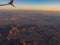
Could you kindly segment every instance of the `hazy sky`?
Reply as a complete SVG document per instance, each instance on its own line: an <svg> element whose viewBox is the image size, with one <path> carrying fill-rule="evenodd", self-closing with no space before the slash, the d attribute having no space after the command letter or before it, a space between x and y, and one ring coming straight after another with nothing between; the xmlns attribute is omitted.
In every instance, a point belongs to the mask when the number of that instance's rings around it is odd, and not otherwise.
<svg viewBox="0 0 60 45"><path fill-rule="evenodd" d="M14 2L14 6L15 4L16 8L14 8L10 6L0 6L0 10L49 10L56 11L60 11L60 0L15 0ZM8 0L0 0L0 4L8 3L10 1Z"/></svg>

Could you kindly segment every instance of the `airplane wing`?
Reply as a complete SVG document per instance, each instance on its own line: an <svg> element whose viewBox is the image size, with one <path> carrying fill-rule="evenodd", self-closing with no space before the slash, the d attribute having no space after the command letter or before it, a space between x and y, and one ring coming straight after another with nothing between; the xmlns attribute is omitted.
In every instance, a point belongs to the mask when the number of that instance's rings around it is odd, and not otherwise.
<svg viewBox="0 0 60 45"><path fill-rule="evenodd" d="M0 4L0 6L10 5L14 7L16 6L13 5L13 1L15 0L9 0L11 1L7 4Z"/></svg>
<svg viewBox="0 0 60 45"><path fill-rule="evenodd" d="M10 4L0 4L0 6L3 6L8 5Z"/></svg>

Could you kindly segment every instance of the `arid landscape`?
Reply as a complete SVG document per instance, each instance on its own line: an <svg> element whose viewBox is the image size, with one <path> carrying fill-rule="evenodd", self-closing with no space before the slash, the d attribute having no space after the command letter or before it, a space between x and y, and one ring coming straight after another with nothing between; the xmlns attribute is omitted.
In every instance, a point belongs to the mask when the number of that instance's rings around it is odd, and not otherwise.
<svg viewBox="0 0 60 45"><path fill-rule="evenodd" d="M18 10L16 11L0 11L0 45L60 45L60 12L48 11L21 11L23 10L19 11Z"/></svg>

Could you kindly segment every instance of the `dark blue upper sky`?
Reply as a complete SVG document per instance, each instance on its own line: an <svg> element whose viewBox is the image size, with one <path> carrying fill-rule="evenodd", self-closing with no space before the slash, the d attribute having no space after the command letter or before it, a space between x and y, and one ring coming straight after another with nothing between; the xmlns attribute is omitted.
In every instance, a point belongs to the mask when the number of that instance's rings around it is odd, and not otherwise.
<svg viewBox="0 0 60 45"><path fill-rule="evenodd" d="M30 4L28 3L32 4L30 3L34 4L37 3L35 4L39 3L40 4L45 3L49 3L47 4L52 3L56 3L60 2L60 0L15 0L16 5L17 4L20 3L18 4L23 3L25 3ZM0 4L3 3L10 1L8 0L0 0Z"/></svg>

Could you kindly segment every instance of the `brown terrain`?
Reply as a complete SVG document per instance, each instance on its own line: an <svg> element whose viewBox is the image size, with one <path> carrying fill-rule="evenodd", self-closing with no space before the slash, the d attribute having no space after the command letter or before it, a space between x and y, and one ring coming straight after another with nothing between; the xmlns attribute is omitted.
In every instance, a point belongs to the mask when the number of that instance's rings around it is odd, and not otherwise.
<svg viewBox="0 0 60 45"><path fill-rule="evenodd" d="M0 11L0 45L60 45L60 12L54 12L40 11Z"/></svg>

